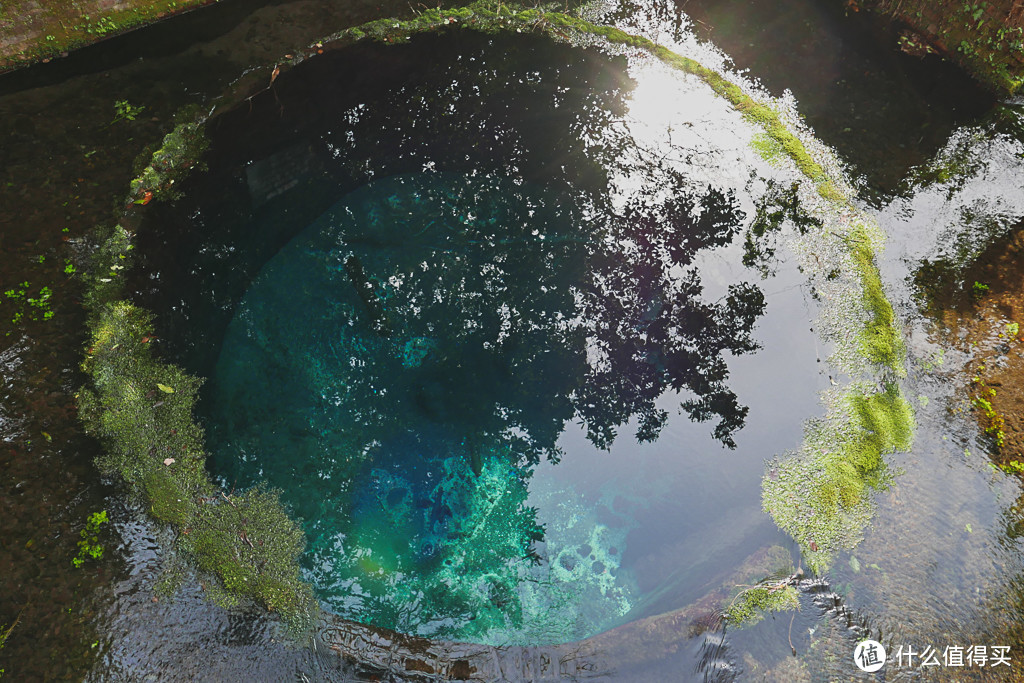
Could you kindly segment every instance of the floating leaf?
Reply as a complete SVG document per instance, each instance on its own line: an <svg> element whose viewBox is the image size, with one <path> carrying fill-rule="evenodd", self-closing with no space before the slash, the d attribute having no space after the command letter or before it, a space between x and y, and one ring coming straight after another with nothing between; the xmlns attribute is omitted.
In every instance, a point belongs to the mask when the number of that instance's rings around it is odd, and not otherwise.
<svg viewBox="0 0 1024 683"><path fill-rule="evenodd" d="M158 389L166 393L174 393L175 390L171 387L160 383L157 383L156 385Z"/></svg>
<svg viewBox="0 0 1024 683"><path fill-rule="evenodd" d="M51 442L52 440L52 436L48 433L46 431L42 431L42 436L47 440L45 441Z"/></svg>

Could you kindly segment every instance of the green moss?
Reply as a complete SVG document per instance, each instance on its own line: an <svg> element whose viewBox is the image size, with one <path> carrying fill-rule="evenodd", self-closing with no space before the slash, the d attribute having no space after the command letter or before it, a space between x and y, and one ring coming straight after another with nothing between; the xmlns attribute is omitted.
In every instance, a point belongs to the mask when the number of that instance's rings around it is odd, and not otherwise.
<svg viewBox="0 0 1024 683"><path fill-rule="evenodd" d="M774 138L762 132L754 136L751 142L751 146L764 161L772 162L779 158L784 152L781 144Z"/></svg>
<svg viewBox="0 0 1024 683"><path fill-rule="evenodd" d="M861 277L863 302L869 314L869 318L860 336L861 351L870 360L894 371L901 377L906 375L904 364L905 350L902 338L897 328L893 309L885 294L878 269L874 262L874 257L870 238L863 226L858 226L847 238L851 255L856 269Z"/></svg>
<svg viewBox="0 0 1024 683"><path fill-rule="evenodd" d="M138 177L131 181L130 202L138 204L147 204L150 200L171 198L178 196L174 184L181 181L199 162L209 143L203 133L202 124L192 121L177 125L164 139L163 144L153 155L149 163Z"/></svg>
<svg viewBox="0 0 1024 683"><path fill-rule="evenodd" d="M763 620L765 613L773 613L799 610L799 593L795 587L780 582L761 584L741 591L724 610L724 617L731 625L739 627L751 626Z"/></svg>
<svg viewBox="0 0 1024 683"><path fill-rule="evenodd" d="M827 568L838 551L855 547L871 518L869 489L885 488L890 478L883 455L908 449L913 440L914 412L895 383L889 383L882 392L872 392L868 384L854 384L834 397L827 418L810 423L804 444L799 452L784 460L772 463L763 482L763 506L781 528L799 542L810 567L817 572Z"/></svg>
<svg viewBox="0 0 1024 683"><path fill-rule="evenodd" d="M99 4L83 7L77 2L63 2L27 3L19 7L12 3L0 13L0 30L5 22L16 27L24 14L33 14L36 21L41 22L40 34L45 35L45 39L33 41L21 53L0 55L0 71L30 64L98 41L156 21L165 16L206 4L212 0L148 0L144 3L108 5L104 7Z"/></svg>
<svg viewBox="0 0 1024 683"><path fill-rule="evenodd" d="M254 489L239 496L224 495L201 506L190 527L179 537L179 545L195 558L200 569L218 576L219 584L211 588L214 600L227 607L236 606L241 598L250 597L256 599L270 611L280 613L291 623L301 623L308 619L315 605L311 589L299 576L298 557L304 551L305 540L302 530L286 513L279 500L277 492Z"/></svg>
<svg viewBox="0 0 1024 683"><path fill-rule="evenodd" d="M201 380L159 359L153 349L152 314L123 299L122 275L131 252L131 234L119 225L104 231L84 274L91 337L82 366L92 381L77 394L80 418L88 432L101 440L105 450L96 463L106 473L121 480L157 521L170 526L176 533L176 548L212 577L211 593L221 605L235 605L251 600L283 616L294 628L306 627L317 608L310 587L301 579L298 558L305 544L301 528L285 511L276 493L257 490L236 497L223 494L205 471L204 433L192 416ZM166 192L196 164L205 145L199 123L181 123L167 137L140 178L132 183L132 198Z"/></svg>

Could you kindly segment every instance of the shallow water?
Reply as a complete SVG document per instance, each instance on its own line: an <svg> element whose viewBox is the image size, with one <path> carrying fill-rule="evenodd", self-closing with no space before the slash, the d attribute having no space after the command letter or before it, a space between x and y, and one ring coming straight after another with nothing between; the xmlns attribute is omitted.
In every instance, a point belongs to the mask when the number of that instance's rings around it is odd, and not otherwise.
<svg viewBox="0 0 1024 683"><path fill-rule="evenodd" d="M579 555L586 530L605 524L616 529L619 566L611 594L568 603L593 605L571 632L589 634L624 620L691 604L722 580L723 574L766 543L790 544L759 509L763 459L798 445L804 419L819 412L817 392L830 386L826 355L811 331L816 304L783 250L776 276L766 281L740 266L738 245L710 249L696 259L706 299L713 302L730 282L757 282L768 304L752 331L762 349L728 359L727 389L749 410L729 452L711 435L717 420L697 425L675 412L680 399L670 393L652 404L671 413L655 442L637 444L635 420L620 429L608 452L599 450L572 418L539 441L562 451L557 465L541 456L528 477L516 477L548 538L533 548L550 562L556 547ZM910 188L907 199L892 199L879 217L892 242L882 268L910 337L915 362L907 393L931 397L919 402L917 439L913 452L890 459L901 471L891 491L879 494L876 519L863 544L838 563L827 578L855 617L888 645L921 644L1020 644L1019 595L1020 554L1012 529L1019 514L1017 481L987 467L974 422L947 410L963 403L955 353L940 367L933 362L941 343L918 313L906 280L918 261L951 239L935 225L958 227L958 205L986 195L1010 221L1021 213L1015 202L1023 185L1012 144L998 141L975 154L994 163L947 200L945 188ZM303 675L341 681L358 675L333 659L280 646L274 625L209 607L195 584L174 604L150 602L150 587L159 568L154 532L121 507L114 516L120 533L132 542L112 596L107 593L109 569L83 576L69 570L78 529L88 511L108 505L88 466L92 448L83 442L58 409L76 363L78 324L70 311L66 320L48 328L38 321L6 351L5 439L11 444L9 503L18 531L3 542L13 570L38 567L16 579L18 586L4 601L2 623L11 622L28 590L61 585L51 606L36 598L15 633L53 643L52 664L36 661L32 670L41 680L78 669L65 652L103 653L92 677L228 679ZM242 168L251 160L284 149L285 182L296 169L314 184L291 213L274 213L271 196L281 181L274 173L234 176L231 196L265 203L264 216L286 220L232 223L213 240L223 247L255 225L265 248L234 254L207 249L177 232L165 236L184 257L166 266L141 297L159 311L167 333L164 350L211 377L210 397L218 390L216 362L234 311L246 305L251 280L279 249L367 178L320 193L315 178L324 168L283 135L266 135L259 154L239 150L225 167ZM731 630L709 660L709 638L695 638L647 670L616 673L619 680L664 680L667 676L751 680L767 669L776 681L853 677L848 658L854 642L844 616L815 606L810 595L793 621L783 615L748 630ZM691 119L713 125L675 131L678 153L699 198L708 179L736 192L747 216L762 185L745 186L746 168L771 175L738 139L731 149L714 123L729 117L715 102L692 93L673 102ZM606 80L601 87L622 92L601 105L611 120L625 120L631 137L652 143L672 115L660 93L673 78L633 63L630 81ZM37 205L43 216L3 228L5 243L23 261L13 279L57 280L60 259L50 273L29 261L38 249L61 255L57 232L41 248L31 231L65 221L63 208L51 210L43 189L11 200L21 216ZM59 501L61 526L37 524L57 551L26 548L39 508L17 502L45 485L46 491L32 500ZM74 184L96 155L70 148L58 173L36 168L40 187ZM467 413L477 423L497 399L452 407L442 384L415 419L430 422L432 412ZM529 634L505 624L480 640L536 642L566 638L565 629ZM101 153L114 168L107 192L118 194L136 147ZM400 346L407 359L430 363L435 350L426 334L407 335ZM205 307L173 284L191 278L218 283ZM98 586L100 599L65 619L76 631L55 616L74 600L64 593L93 591ZM45 137L20 114L14 129L26 142L22 169L32 168L29 139ZM60 90L22 94L22 113L52 100ZM83 499L75 486L49 476L55 457L64 476L74 476L92 491ZM206 216L204 226L222 225L235 207L229 200ZM378 74L408 68L364 54ZM109 102L96 99L95 130L106 127ZM188 323L207 331L199 340L173 334ZM695 140L703 135L725 150L708 156ZM351 288L349 306L366 316L372 311ZM11 639L1 656L26 652L26 640ZM152 63L134 76L156 82L161 66ZM931 148L910 136L902 141L924 158ZM888 171L888 180L904 176L907 161L901 157ZM402 379L389 374L366 386L403 386ZM39 469L28 468L23 454L30 449L41 456ZM535 386L563 383L565 375L549 372ZM396 269L402 260L381 251L377 261ZM548 53L542 60L563 65L576 58ZM975 671L981 679L1004 680L1003 671ZM594 100L576 100L571 108L594 112ZM109 203L81 190L81 205ZM407 444L399 444L384 460L408 455ZM800 101L816 112L814 98L794 89ZM159 126L147 121L138 129L140 137ZM916 675L890 670L887 681ZM421 535L429 515L409 528ZM857 167L870 176L873 162L860 161ZM955 674L933 670L922 675L937 678ZM548 83L558 75L549 70L537 82ZM941 120L944 104L928 104ZM494 158L490 146L474 162ZM893 132L880 122L878 140ZM383 338L368 326L363 338ZM376 486L395 481L378 474ZM791 643L802 658L787 657ZM455 441L444 434L433 445ZM831 141L843 152L841 135Z"/></svg>

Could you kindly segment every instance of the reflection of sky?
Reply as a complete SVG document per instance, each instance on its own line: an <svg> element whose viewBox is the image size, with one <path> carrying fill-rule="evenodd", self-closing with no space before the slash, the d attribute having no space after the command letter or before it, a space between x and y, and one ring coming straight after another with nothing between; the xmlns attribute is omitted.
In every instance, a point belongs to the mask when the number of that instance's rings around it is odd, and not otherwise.
<svg viewBox="0 0 1024 683"><path fill-rule="evenodd" d="M843 566L838 574L852 586L878 626L899 644L929 643L935 647L1010 644L997 639L1007 626L1020 628L1020 613L1006 605L1020 590L1006 584L1022 575L1021 542L1005 540L1004 516L1020 495L1020 481L989 468L985 443L965 401L969 378L961 371L968 357L943 339L934 322L920 314L911 288L913 272L922 260L953 255L958 242L979 251L995 234L980 227L991 217L1006 230L1024 215L1024 143L980 127L958 129L935 161L941 164L956 154L970 162L948 182L914 185L906 197L895 198L879 212L879 221L889 238L889 246L880 259L881 270L908 332L911 377L909 394L915 395L918 426L913 452L902 461L905 469L890 493L882 495L875 524L856 553L861 567L873 563L882 569L862 576ZM1007 516L1019 518L1019 510Z"/></svg>
<svg viewBox="0 0 1024 683"><path fill-rule="evenodd" d="M546 528L545 542L537 549L545 560L520 587L522 604L532 618L550 617L552 603L565 608L558 619L580 622L576 638L612 625L620 619L683 606L752 553L782 538L760 509L760 485L764 459L798 445L804 418L818 410L817 392L823 384L800 274L784 264L776 277L765 284L768 313L758 321L755 335L765 348L756 354L727 359L733 374L727 383L750 410L746 426L736 434L738 449L729 452L710 436L712 423L693 424L679 409L679 402L692 396L667 393L657 403L671 415L657 442L640 445L634 437L636 424L622 425L609 453L596 449L574 425L569 427L558 440L565 453L560 466L543 462L530 481L529 504L539 507L538 519ZM620 201L652 191L637 168L654 163L684 172L690 190L699 196L710 187L734 192L749 221L757 195L765 189L765 177L789 179L793 173L765 165L748 146L755 130L701 82L646 60L635 60L630 71L638 86L630 93L624 125L632 140L613 170L612 183ZM314 541L322 571L331 571L331 552L340 559L353 532L380 539L390 526L385 517L377 520L367 511L387 498L387 472L374 470L373 479L383 487L381 497L349 491L359 518L356 528ZM700 252L696 264L708 280L703 300L714 303L731 283L758 279L740 266L736 244ZM359 548L348 557L370 573L385 575L392 589L404 583L397 550ZM521 633L494 634L495 640L542 640L550 621L525 625ZM323 481L346 481L343 463L330 463L331 467L311 470ZM369 415L373 410L362 402L349 408L356 415ZM339 384L336 393L322 396L337 405L346 387ZM365 593L369 589L348 582L335 588ZM408 282L392 275L390 286L403 292ZM332 505L329 494L316 504ZM657 187L665 200L667 187ZM359 309L357 299L345 304ZM352 349L341 349L340 360ZM283 300L284 310L295 303Z"/></svg>

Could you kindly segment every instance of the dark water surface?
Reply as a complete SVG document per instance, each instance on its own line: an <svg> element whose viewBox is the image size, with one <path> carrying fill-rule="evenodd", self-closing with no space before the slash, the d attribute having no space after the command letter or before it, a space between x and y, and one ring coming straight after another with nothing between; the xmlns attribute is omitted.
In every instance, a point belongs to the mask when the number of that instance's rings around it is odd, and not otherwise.
<svg viewBox="0 0 1024 683"><path fill-rule="evenodd" d="M305 568L326 604L344 616L419 633L496 643L543 643L581 638L625 621L696 603L761 547L789 543L759 508L764 459L795 447L830 378L813 326L816 304L784 248L769 280L740 265L742 235L768 179L789 179L752 155L737 120L708 93L656 68L525 37L500 42L459 33L401 48L366 47L329 55L215 124L208 170L139 245L155 279L138 283L139 299L158 312L164 353L210 378L203 407L215 456L211 468L231 487L266 479L283 489L311 535ZM195 582L173 603L152 600L161 557L158 533L100 483L71 406L83 323L65 267L76 239L124 194L134 156L165 130L177 105L212 97L247 66L266 63L333 28L401 10L294 3L266 5L211 42L71 75L0 79L4 133L0 228L4 290L27 280L31 296L52 288L53 319L5 298L2 321L2 505L0 625L19 620L0 657L11 680L80 679L91 665L94 680L349 680L367 677L331 656L282 644L276 624L208 606ZM765 17L799 15L798 5L758 3L715 15L716 6L693 12L741 66L749 65L773 93L790 86L808 119L867 182L893 244L883 264L915 354L908 393L920 396L916 447L893 461L903 472L878 501L877 519L864 542L826 577L845 605L889 644L1019 644L1018 544L1012 533L1018 484L985 466L974 422L948 413L960 381L954 369L936 370L937 346L903 283L913 264L947 239L934 225L957 226L959 205L987 197L1009 220L1023 213L1012 201L1023 184L1015 142L1003 137L973 153L993 163L956 191L905 184L902 198L890 195L910 165L930 156L960 123L987 106L972 88L952 86L941 69L902 67L864 48L864 34L814 11L776 26ZM822 680L853 676L845 618L807 599L801 613L726 634L700 634L646 669L611 674L617 680L712 679ZM86 516L108 508L117 529L104 531L105 557L76 571L71 564ZM670 37L677 23L661 8L630 7L621 15ZM748 54L742 43L766 44L770 37L811 50L803 60L780 48ZM114 100L147 106L137 121L112 124ZM1005 680L1001 672L975 671L980 680ZM454 575L455 559L474 571Z"/></svg>

